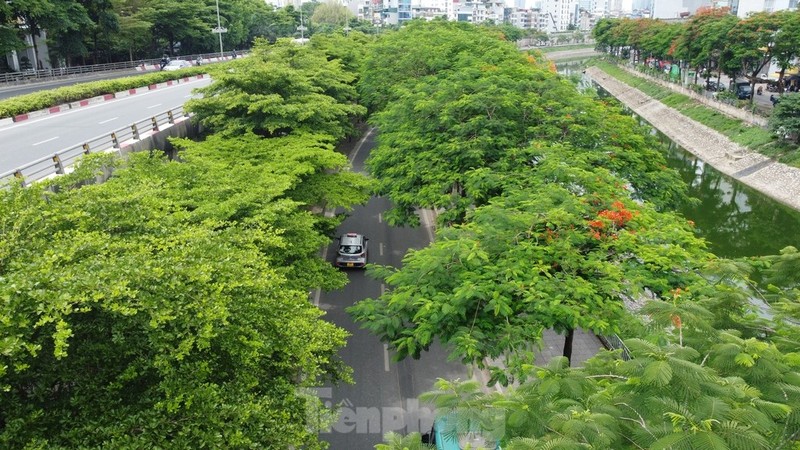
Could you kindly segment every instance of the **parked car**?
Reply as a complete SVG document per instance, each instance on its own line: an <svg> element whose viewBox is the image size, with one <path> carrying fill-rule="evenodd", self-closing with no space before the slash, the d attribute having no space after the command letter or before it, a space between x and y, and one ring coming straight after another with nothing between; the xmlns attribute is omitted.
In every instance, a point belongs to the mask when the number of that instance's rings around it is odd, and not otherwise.
<svg viewBox="0 0 800 450"><path fill-rule="evenodd" d="M741 100L750 99L753 95L753 91L751 86L747 85L738 85L737 88L736 92L737 98Z"/></svg>
<svg viewBox="0 0 800 450"><path fill-rule="evenodd" d="M368 239L361 234L353 233L347 233L338 238L339 242L335 265L339 267L354 268L363 268L367 265L368 251Z"/></svg>
<svg viewBox="0 0 800 450"><path fill-rule="evenodd" d="M706 89L712 91L718 92L725 91L725 86L721 83L712 80L708 80L706 84Z"/></svg>
<svg viewBox="0 0 800 450"><path fill-rule="evenodd" d="M167 71L172 71L179 70L185 68L193 66L189 61L181 60L171 60L164 66L162 70Z"/></svg>

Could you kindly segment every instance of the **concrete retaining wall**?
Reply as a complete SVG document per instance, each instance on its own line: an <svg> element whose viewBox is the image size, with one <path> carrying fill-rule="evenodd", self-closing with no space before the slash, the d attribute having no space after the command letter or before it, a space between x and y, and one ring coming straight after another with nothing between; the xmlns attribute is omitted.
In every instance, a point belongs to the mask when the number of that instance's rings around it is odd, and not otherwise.
<svg viewBox="0 0 800 450"><path fill-rule="evenodd" d="M720 133L687 117L608 74L597 67L590 67L585 71L594 81L638 115L685 149L723 173L795 209L800 210L800 169L780 163L736 144Z"/></svg>

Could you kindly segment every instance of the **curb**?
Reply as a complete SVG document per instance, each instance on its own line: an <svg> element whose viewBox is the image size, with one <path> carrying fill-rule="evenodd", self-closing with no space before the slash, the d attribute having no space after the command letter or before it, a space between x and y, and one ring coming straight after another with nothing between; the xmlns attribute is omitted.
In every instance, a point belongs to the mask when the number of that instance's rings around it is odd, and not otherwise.
<svg viewBox="0 0 800 450"><path fill-rule="evenodd" d="M0 119L0 126L4 126L30 119L36 118L58 113L69 110L117 99L160 88L163 88L208 77L204 74L190 76L186 76L182 78L165 82L118 92L111 94L107 94L69 103L59 105L6 118Z"/></svg>

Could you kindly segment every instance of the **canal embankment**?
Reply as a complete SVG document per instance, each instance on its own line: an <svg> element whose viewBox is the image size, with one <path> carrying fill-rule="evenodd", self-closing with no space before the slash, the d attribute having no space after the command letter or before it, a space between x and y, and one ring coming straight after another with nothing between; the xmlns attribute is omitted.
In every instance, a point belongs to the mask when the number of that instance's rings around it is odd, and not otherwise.
<svg viewBox="0 0 800 450"><path fill-rule="evenodd" d="M747 149L732 141L722 134L691 119L634 88L618 80L597 67L589 67L586 72L597 84L619 100L625 106L682 147L719 171L788 206L800 211L800 169L777 162L763 155Z"/></svg>

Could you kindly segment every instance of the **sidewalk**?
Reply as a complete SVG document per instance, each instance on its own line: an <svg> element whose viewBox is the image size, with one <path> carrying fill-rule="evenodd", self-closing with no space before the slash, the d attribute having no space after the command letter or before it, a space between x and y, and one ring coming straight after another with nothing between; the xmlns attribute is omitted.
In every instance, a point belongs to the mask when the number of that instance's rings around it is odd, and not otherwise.
<svg viewBox="0 0 800 450"><path fill-rule="evenodd" d="M590 67L584 72L603 88L638 115L679 145L719 171L794 209L800 210L800 168L792 167L775 161L765 156L747 149L735 143L720 133L687 117L636 89L620 81L596 67Z"/></svg>
<svg viewBox="0 0 800 450"><path fill-rule="evenodd" d="M700 103L717 110L730 117L763 127L767 126L768 119L718 100L698 93L688 88L676 83L657 78L634 69L626 65L618 66L630 74L647 80L660 85L675 92L685 95Z"/></svg>

